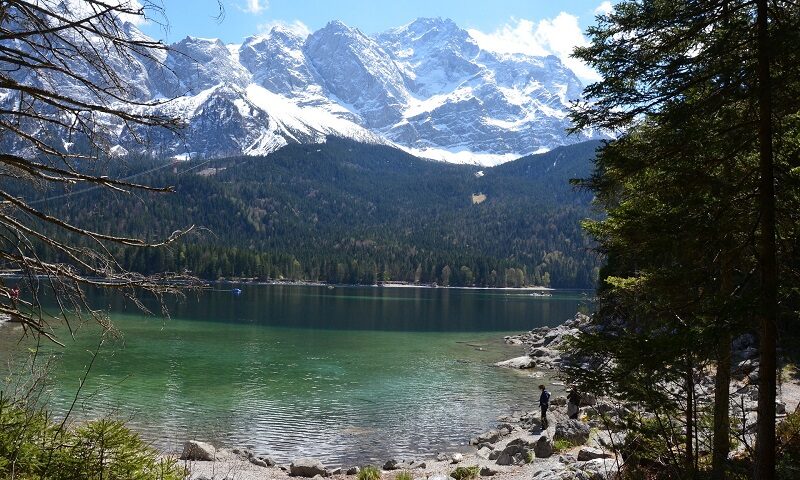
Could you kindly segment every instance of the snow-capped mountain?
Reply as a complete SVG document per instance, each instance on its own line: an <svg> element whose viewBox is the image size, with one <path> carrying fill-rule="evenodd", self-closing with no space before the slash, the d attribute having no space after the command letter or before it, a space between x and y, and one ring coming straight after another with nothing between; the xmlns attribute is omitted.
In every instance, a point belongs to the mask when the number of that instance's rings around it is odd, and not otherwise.
<svg viewBox="0 0 800 480"><path fill-rule="evenodd" d="M188 37L174 44L159 63L142 59L111 60L119 75L129 80L138 100L144 103L157 101L156 113L181 116L188 126L178 135L163 131L133 132L122 126L110 129L108 141L117 155L142 150L153 155L211 157L244 154L265 155L291 142L323 142L328 134L368 142L394 144L421 156L449 161L493 164L563 145L601 136L592 132L566 137L568 102L580 98L582 87L577 77L554 56L503 55L481 49L473 37L449 19L419 19L411 23L371 37L336 20L307 36L279 24L263 34L252 36L239 45L225 45L219 40ZM133 25L125 24L130 35L142 35ZM69 93L80 96L80 86L72 83Z"/></svg>

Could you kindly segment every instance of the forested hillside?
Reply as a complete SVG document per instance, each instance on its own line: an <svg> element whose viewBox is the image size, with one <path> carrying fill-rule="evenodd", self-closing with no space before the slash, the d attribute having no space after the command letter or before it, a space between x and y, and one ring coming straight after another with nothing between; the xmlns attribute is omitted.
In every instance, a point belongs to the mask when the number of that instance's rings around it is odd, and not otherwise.
<svg viewBox="0 0 800 480"><path fill-rule="evenodd" d="M331 138L324 145L290 145L267 157L241 157L207 161L180 162L166 166L159 162L130 160L114 174L148 185L173 185L176 193L137 195L99 190L19 192L45 210L84 228L155 239L192 224L199 228L171 249L128 249L115 252L124 267L145 273L187 270L205 279L230 278L286 279L369 284L390 280L446 285L592 287L599 263L578 223L591 214L588 194L575 191L568 180L587 175L598 142L587 142L524 158L490 169L425 161L393 148Z"/></svg>

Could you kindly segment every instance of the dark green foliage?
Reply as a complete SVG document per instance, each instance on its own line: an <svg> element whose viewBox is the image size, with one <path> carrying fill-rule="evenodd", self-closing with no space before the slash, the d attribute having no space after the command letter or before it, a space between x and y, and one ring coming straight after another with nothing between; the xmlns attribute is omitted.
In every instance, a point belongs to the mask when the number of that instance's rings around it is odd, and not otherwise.
<svg viewBox="0 0 800 480"><path fill-rule="evenodd" d="M0 395L0 477L10 477L22 479L83 480L179 480L184 478L184 472L173 459L160 458L157 452L147 445L121 422L103 419L90 422L73 429L65 429L51 419L43 410L34 410L17 402L10 401Z"/></svg>
<svg viewBox="0 0 800 480"><path fill-rule="evenodd" d="M600 300L595 317L598 329L573 343L575 354L588 360L569 375L585 381L587 387L637 401L661 421L644 438L657 439L672 455L653 459L656 471L671 471L670 478L694 478L706 467L697 438L725 439L713 444L713 477L724 478L729 465L728 402L730 340L744 331L758 332L760 340L759 411L755 476L773 479L776 328L778 315L797 320L797 299L786 292L778 304L776 291L789 292L797 282L797 180L791 173L799 163L798 149L789 139L798 137L794 119L799 109L800 72L797 51L800 10L795 2L737 1L707 2L647 0L620 2L588 32L592 42L575 53L601 72L603 80L588 87L585 93L594 100L573 109L576 128L595 127L624 130L624 134L599 152L594 175L584 184L595 192L608 217L586 225L609 260L600 275ZM711 363L720 364L713 432L700 433L694 393L697 372Z"/></svg>
<svg viewBox="0 0 800 480"><path fill-rule="evenodd" d="M777 445L778 451L777 474L777 478L781 480L788 480L800 478L800 409L788 415L777 425Z"/></svg>
<svg viewBox="0 0 800 480"><path fill-rule="evenodd" d="M123 266L144 273L187 270L203 278L236 277L322 281L334 283L372 284L387 280L451 285L516 286L535 284L563 287L591 287L600 261L580 227L580 220L590 214L588 193L575 191L568 180L587 175L598 142L588 142L528 157L485 171L485 176L475 177L480 168L422 160L395 149L330 138L324 145L290 145L267 157L244 157L174 165L175 171L159 162L130 160L127 168L114 174L150 185L175 185L175 194L140 197L98 190L58 198L59 192L19 192L34 198L56 198L36 205L83 227L154 240L190 224L205 228L172 249L115 249L116 256ZM485 202L473 205L472 194L487 194ZM214 175L197 175L208 168L216 168Z"/></svg>

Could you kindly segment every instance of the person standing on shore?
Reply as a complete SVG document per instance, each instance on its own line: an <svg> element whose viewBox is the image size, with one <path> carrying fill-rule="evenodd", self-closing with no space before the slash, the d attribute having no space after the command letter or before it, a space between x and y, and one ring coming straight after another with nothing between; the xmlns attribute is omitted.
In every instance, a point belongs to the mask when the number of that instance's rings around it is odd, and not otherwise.
<svg viewBox="0 0 800 480"><path fill-rule="evenodd" d="M547 411L549 407L550 396L550 392L546 390L546 386L542 384L538 386L541 391L539 403L541 410L541 418L542 430L546 430L548 428Z"/></svg>
<svg viewBox="0 0 800 480"><path fill-rule="evenodd" d="M576 388L573 387L567 397L568 402L567 409L567 414L568 418L573 419L577 419L579 415L580 411L580 405L581 397Z"/></svg>

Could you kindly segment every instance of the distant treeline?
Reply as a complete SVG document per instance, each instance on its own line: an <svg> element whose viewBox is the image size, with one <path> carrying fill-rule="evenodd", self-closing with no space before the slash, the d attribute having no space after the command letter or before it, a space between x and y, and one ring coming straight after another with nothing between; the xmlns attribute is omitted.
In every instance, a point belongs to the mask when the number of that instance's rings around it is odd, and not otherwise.
<svg viewBox="0 0 800 480"><path fill-rule="evenodd" d="M32 200L50 199L35 206L86 229L156 240L190 225L201 227L168 248L156 249L110 247L123 267L142 273L187 271L204 279L241 278L308 280L336 283L367 284L390 280L456 286L516 286L593 287L600 263L579 223L591 214L588 194L573 190L568 179L588 175L597 142L589 142L522 159L477 173L481 168L425 161L388 147L331 139L325 145L290 145L267 157L246 157L167 164L150 160L127 160L125 165L105 165L116 175L142 184L175 186L175 194L110 193L103 189L69 192L19 192ZM486 194L486 201L473 205L472 194Z"/></svg>

